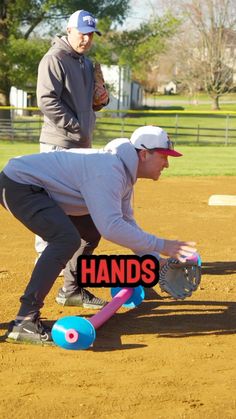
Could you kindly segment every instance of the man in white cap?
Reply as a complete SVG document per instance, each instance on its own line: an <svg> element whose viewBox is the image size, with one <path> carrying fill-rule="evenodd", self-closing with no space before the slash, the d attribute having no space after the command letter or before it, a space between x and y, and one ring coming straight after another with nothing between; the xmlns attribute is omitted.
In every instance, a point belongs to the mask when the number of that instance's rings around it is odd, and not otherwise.
<svg viewBox="0 0 236 419"><path fill-rule="evenodd" d="M184 261L186 256L191 256L196 250L194 242L163 239L142 230L136 223L131 205L133 188L137 178L158 179L164 169L168 167L168 156L178 157L182 154L175 151L165 131L159 127L145 126L137 129L132 135L130 140L126 138L118 138L107 144L104 149L74 149L29 155L11 159L0 174L0 203L28 228L49 242L36 264L27 287L21 299L21 307L14 321L10 324L7 336L14 341L29 341L34 343L51 342L51 333L41 322L39 318L44 301L61 269L65 267L69 260L74 258L76 249L80 247L82 256L92 254L99 242L101 236L110 241L130 249L138 256L151 254L160 260L160 254L176 258L180 261Z"/></svg>
<svg viewBox="0 0 236 419"><path fill-rule="evenodd" d="M95 125L95 113L108 103L108 93L103 83L96 83L93 64L84 54L90 50L92 44L94 33L101 36L96 27L96 20L92 14L84 10L78 10L70 16L67 26L67 36L57 37L52 41L52 46L42 59L38 69L37 94L38 105L44 115L44 121L40 138L40 152L46 151L85 147L91 147L93 130ZM86 307L94 309L100 308L106 303L87 291L78 290L73 273L75 267L71 266L64 273L65 282L56 300L59 304ZM36 236L36 250L40 256L47 244L41 237ZM94 98L95 88L96 86L96 101Z"/></svg>

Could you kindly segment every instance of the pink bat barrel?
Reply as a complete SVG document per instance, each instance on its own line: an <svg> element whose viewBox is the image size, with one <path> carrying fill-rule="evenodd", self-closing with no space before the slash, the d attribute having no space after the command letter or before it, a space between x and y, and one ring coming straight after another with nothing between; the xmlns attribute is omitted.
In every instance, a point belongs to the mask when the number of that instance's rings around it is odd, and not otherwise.
<svg viewBox="0 0 236 419"><path fill-rule="evenodd" d="M55 343L62 348L75 350L82 349L86 349L90 347L96 338L96 330L112 317L122 305L132 308L140 304L144 298L144 292L143 287L139 286L134 288L117 288L112 290L113 299L97 313L88 320L84 318L75 316L68 316L58 320L54 325L52 329L52 337Z"/></svg>
<svg viewBox="0 0 236 419"><path fill-rule="evenodd" d="M101 326L114 315L119 308L131 297L133 293L133 289L131 288L123 288L115 295L111 301L96 314L90 319L91 324L93 325L95 329L97 329Z"/></svg>

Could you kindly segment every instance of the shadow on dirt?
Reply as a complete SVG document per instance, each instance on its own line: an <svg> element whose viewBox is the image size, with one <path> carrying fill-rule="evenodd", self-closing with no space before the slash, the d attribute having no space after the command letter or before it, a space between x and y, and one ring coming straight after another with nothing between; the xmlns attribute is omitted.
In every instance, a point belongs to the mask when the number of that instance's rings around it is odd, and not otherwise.
<svg viewBox="0 0 236 419"><path fill-rule="evenodd" d="M163 297L161 301L146 300L138 307L132 310L114 315L110 320L97 331L97 336L92 348L90 350L98 352L145 348L145 334L150 335L154 335L158 338L183 338L192 336L217 335L226 335L236 333L236 303L225 301L175 301ZM137 343L127 343L128 337L134 335ZM126 343L122 344L122 336L125 336ZM85 316L89 319L90 316Z"/></svg>
<svg viewBox="0 0 236 419"><path fill-rule="evenodd" d="M236 273L236 261L218 262L219 261L215 262L210 262L202 263L202 274L211 275L228 275Z"/></svg>
<svg viewBox="0 0 236 419"><path fill-rule="evenodd" d="M193 336L216 335L227 335L236 333L236 302L222 301L205 301L193 300L177 301L173 300L168 297L161 297L154 289L146 289L146 297L140 306L132 310L121 313L117 313L105 324L98 330L95 342L90 350L98 352L145 348L145 335L153 335L157 338L183 338ZM220 268L224 273L235 269L235 263L226 262L204 263L205 274L210 271L216 275ZM128 336L135 336L136 343L127 343ZM7 323L0 323L0 329L7 329ZM55 321L44 321L48 326L52 326ZM86 309L83 317L89 319L92 315L86 315ZM126 343L122 344L122 336L125 336ZM0 341L4 341L1 337Z"/></svg>
<svg viewBox="0 0 236 419"><path fill-rule="evenodd" d="M191 336L208 335L224 335L236 333L236 303L224 301L174 301L167 298L160 301L144 301L142 305L131 311L117 314L106 323L102 328L97 331L97 337L93 347L94 351L108 351L121 349L125 349L121 342L122 335L126 335L126 342L129 335L140 335L142 342L145 342L145 334L149 334L156 335L157 338L163 337L170 338L182 338Z"/></svg>

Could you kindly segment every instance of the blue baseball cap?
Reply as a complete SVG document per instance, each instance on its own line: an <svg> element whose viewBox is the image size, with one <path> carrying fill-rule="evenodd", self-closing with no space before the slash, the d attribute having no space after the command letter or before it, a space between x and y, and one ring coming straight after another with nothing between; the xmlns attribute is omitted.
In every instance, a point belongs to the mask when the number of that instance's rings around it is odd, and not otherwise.
<svg viewBox="0 0 236 419"><path fill-rule="evenodd" d="M73 27L77 29L80 33L85 34L93 32L95 32L100 36L101 36L101 32L99 32L96 28L96 20L94 16L91 13L84 10L78 10L71 15L68 22L67 27Z"/></svg>

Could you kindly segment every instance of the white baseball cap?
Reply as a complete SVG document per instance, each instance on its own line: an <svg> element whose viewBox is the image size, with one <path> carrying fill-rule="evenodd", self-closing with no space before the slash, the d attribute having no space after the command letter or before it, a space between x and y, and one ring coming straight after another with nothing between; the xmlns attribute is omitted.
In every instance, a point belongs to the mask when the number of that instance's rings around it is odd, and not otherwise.
<svg viewBox="0 0 236 419"><path fill-rule="evenodd" d="M179 157L183 155L174 149L173 144L170 140L166 132L162 128L155 126L143 126L135 130L131 136L130 140L136 149L141 149L156 150L160 153L165 155L175 157Z"/></svg>
<svg viewBox="0 0 236 419"><path fill-rule="evenodd" d="M96 20L94 16L91 13L84 10L77 10L77 11L73 13L70 17L68 22L67 27L73 27L83 34L92 33L90 32L95 32L100 36L101 36L101 32L96 29Z"/></svg>

